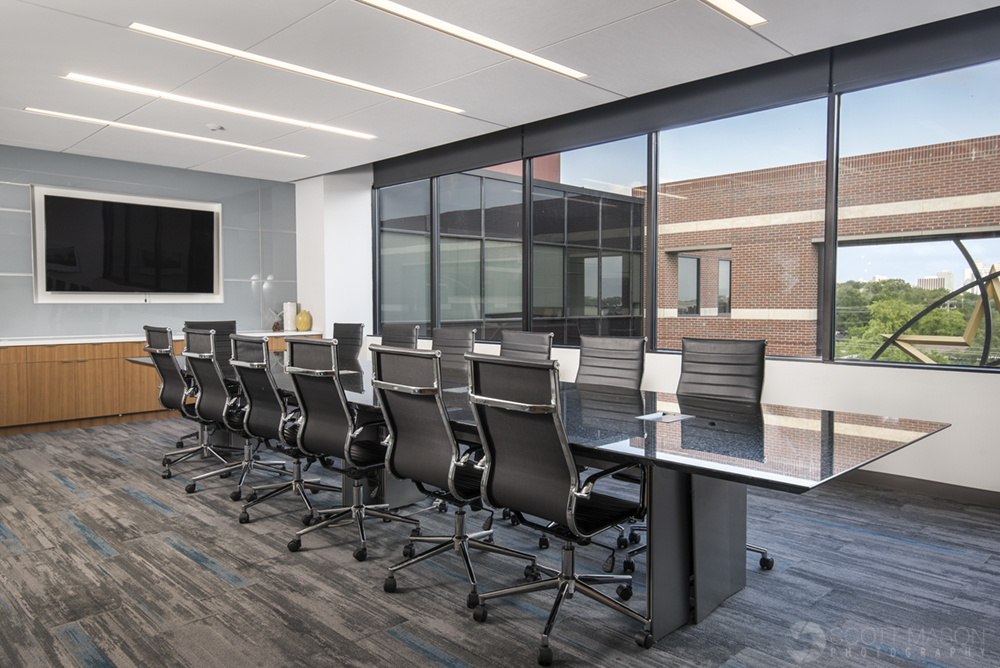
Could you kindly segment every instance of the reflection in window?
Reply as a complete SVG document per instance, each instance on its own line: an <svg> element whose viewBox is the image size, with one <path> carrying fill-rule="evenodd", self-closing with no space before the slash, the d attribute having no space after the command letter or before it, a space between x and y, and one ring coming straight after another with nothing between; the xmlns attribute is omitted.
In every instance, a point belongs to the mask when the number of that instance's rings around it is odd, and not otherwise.
<svg viewBox="0 0 1000 668"><path fill-rule="evenodd" d="M835 340L836 358L971 366L1000 364L997 311L991 282L977 283L974 275L988 276L1000 259L1000 208L994 199L1000 190L1000 117L996 113L1000 83L1000 61L842 95Z"/></svg>
<svg viewBox="0 0 1000 668"><path fill-rule="evenodd" d="M429 182L425 180L413 182L379 189L379 217L381 229L405 230L419 232L430 232L430 195Z"/></svg>
<svg viewBox="0 0 1000 668"><path fill-rule="evenodd" d="M481 249L479 240L442 237L440 242L441 264L441 324L481 319L481 298L480 281Z"/></svg>
<svg viewBox="0 0 1000 668"><path fill-rule="evenodd" d="M381 307L382 323L403 323L420 325L422 333L429 333L430 315L430 236L387 232L381 234L381 278L380 283L382 291Z"/></svg>
<svg viewBox="0 0 1000 668"><path fill-rule="evenodd" d="M718 267L718 314L722 315L731 313L730 295L731 287L731 260L719 260Z"/></svg>
<svg viewBox="0 0 1000 668"><path fill-rule="evenodd" d="M695 257L681 256L678 260L678 315L696 316L700 315L699 304L699 259Z"/></svg>

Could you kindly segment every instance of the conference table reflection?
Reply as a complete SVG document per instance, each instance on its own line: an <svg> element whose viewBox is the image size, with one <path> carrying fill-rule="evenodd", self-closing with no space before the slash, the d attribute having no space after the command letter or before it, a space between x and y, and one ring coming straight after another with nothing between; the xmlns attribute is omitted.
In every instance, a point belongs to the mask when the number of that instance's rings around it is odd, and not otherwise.
<svg viewBox="0 0 1000 668"><path fill-rule="evenodd" d="M568 439L579 463L595 467L628 462L643 467L647 480L647 615L651 620L651 632L656 640L692 621L698 623L727 598L745 587L747 485L798 493L805 492L948 427L946 423L770 404L750 405L650 391L639 392L562 382L559 389L561 414ZM452 381L442 391L457 438L470 444L479 441L466 386ZM342 364L341 377L349 401L373 405L370 362L363 360Z"/></svg>

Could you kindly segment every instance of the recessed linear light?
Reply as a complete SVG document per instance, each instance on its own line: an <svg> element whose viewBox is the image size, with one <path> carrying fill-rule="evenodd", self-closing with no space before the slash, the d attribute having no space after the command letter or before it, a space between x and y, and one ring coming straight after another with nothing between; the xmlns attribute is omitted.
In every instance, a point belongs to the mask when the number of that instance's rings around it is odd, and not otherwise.
<svg viewBox="0 0 1000 668"><path fill-rule="evenodd" d="M368 134L321 124L316 124L298 120L212 102L119 82L108 80L70 72L64 78L71 80L144 95L166 99L173 101L252 117L312 129L320 130L368 140L375 139L375 135Z"/></svg>
<svg viewBox="0 0 1000 668"><path fill-rule="evenodd" d="M736 0L703 0L726 14L749 27L753 27L767 22L767 20L754 12Z"/></svg>
<svg viewBox="0 0 1000 668"><path fill-rule="evenodd" d="M206 41L138 23L131 23L128 28L135 31L225 55L342 85L454 113L464 114L464 110L428 100L327 73Z"/></svg>
<svg viewBox="0 0 1000 668"><path fill-rule="evenodd" d="M451 35L520 60L575 79L582 79L589 75L578 71L498 41L393 2L389 0L355 0L361 3Z"/></svg>
<svg viewBox="0 0 1000 668"><path fill-rule="evenodd" d="M23 110L33 113L94 124L103 125L124 129L159 135L227 146L285 156L299 158L307 158L307 155L260 147L239 143L191 135L113 121L35 108L27 107Z"/></svg>

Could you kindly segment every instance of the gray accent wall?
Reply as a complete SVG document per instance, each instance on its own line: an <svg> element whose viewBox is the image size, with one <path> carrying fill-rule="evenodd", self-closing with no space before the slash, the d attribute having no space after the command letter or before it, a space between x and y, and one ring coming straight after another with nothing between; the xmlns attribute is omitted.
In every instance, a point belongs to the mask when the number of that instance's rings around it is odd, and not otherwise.
<svg viewBox="0 0 1000 668"><path fill-rule="evenodd" d="M269 329L274 321L271 311L280 312L283 301L297 301L295 185L290 184L0 145L0 338L69 336L142 335L142 325L171 326L178 335L185 320L235 319L240 330ZM222 203L224 304L34 304L33 299L30 196L29 184L77 188L106 192Z"/></svg>

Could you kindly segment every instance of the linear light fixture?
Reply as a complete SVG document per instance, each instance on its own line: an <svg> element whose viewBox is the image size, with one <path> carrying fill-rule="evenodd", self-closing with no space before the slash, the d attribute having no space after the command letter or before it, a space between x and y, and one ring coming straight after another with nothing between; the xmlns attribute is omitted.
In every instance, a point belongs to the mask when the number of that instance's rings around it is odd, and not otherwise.
<svg viewBox="0 0 1000 668"><path fill-rule="evenodd" d="M736 0L703 0L727 15L748 26L753 27L767 22L767 20Z"/></svg>
<svg viewBox="0 0 1000 668"><path fill-rule="evenodd" d="M176 33L138 23L131 23L128 29L236 58L346 86L454 113L465 113L462 109L353 80L279 60Z"/></svg>
<svg viewBox="0 0 1000 668"><path fill-rule="evenodd" d="M356 0L356 1L399 17L431 28L523 61L575 79L586 78L586 74L490 38L388 0Z"/></svg>
<svg viewBox="0 0 1000 668"><path fill-rule="evenodd" d="M179 95L167 92L70 72L66 75L66 79L119 90L165 99L191 105L197 106L263 119L310 129L314 129L368 140L375 139L375 135L368 134L326 125L313 123L241 108Z"/></svg>
<svg viewBox="0 0 1000 668"><path fill-rule="evenodd" d="M209 138L123 123L101 119L36 108L27 107L23 110L33 113L94 124L103 125L129 130L170 137L228 146L296 158L308 158L306 155L234 142Z"/></svg>

